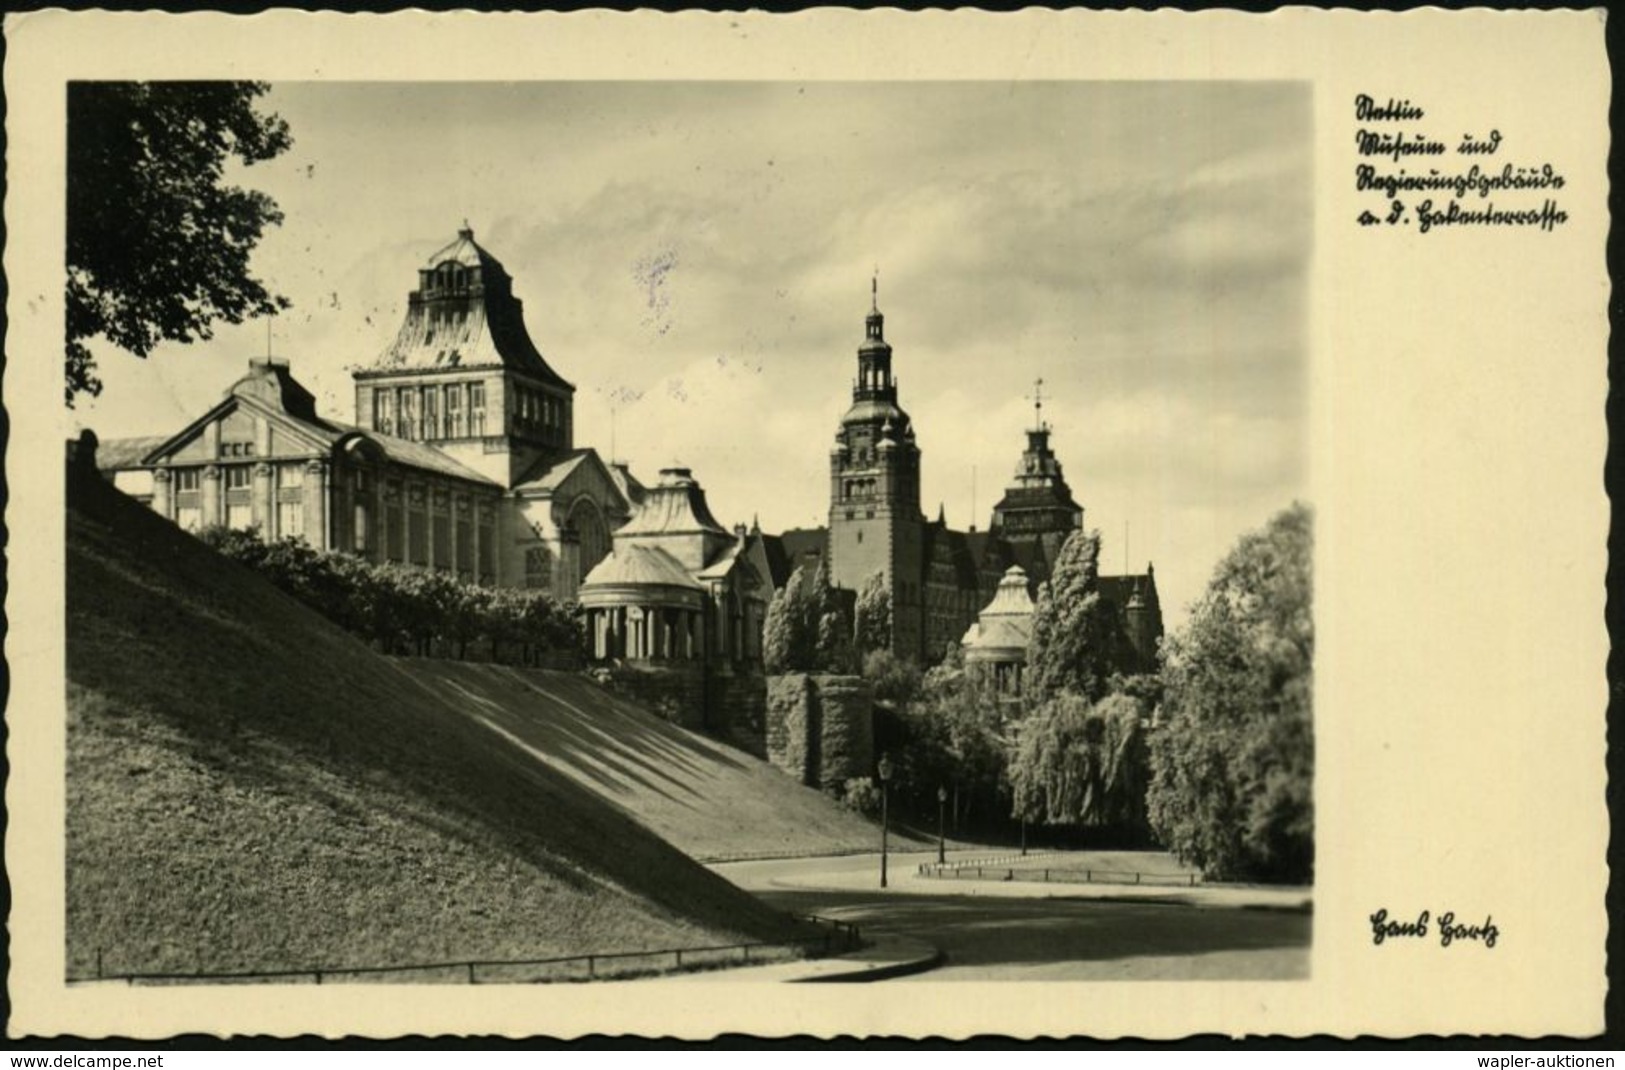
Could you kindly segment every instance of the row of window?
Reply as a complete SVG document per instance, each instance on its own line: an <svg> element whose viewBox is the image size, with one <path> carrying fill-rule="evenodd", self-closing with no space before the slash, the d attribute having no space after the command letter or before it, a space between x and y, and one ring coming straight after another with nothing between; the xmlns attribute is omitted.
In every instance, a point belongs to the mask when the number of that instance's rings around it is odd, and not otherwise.
<svg viewBox="0 0 1625 1070"><path fill-rule="evenodd" d="M227 489L246 489L252 487L254 465L230 465L219 468ZM191 492L200 490L203 469L194 467L173 469L172 476L175 490L179 492ZM296 488L302 486L304 470L302 462L290 465L278 465L274 468L276 485L281 488Z"/></svg>
<svg viewBox="0 0 1625 1070"><path fill-rule="evenodd" d="M374 393L372 428L380 433L411 440L436 440L450 438L479 437L485 435L485 385L482 381L376 389Z"/></svg>
<svg viewBox="0 0 1625 1070"><path fill-rule="evenodd" d="M535 426L562 431L565 418L565 408L562 400L538 390L516 384L511 388L513 413L516 423L522 426Z"/></svg>
<svg viewBox="0 0 1625 1070"><path fill-rule="evenodd" d="M268 539L305 536L303 505L298 502L282 502L277 505L275 530L263 533ZM227 503L224 520L227 527L236 530L246 530L254 525L251 504L240 502ZM185 531L196 532L203 527L203 514L201 506L194 504L182 504L176 510L176 524Z"/></svg>

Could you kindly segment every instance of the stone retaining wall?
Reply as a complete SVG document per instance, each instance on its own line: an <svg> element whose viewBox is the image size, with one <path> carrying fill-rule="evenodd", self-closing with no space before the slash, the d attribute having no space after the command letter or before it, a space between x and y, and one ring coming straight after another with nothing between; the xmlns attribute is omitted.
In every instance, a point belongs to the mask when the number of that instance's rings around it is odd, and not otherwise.
<svg viewBox="0 0 1625 1070"><path fill-rule="evenodd" d="M847 779L873 775L873 692L868 682L859 676L795 673L767 678L765 738L767 757L779 769L804 784L830 791L839 789Z"/></svg>

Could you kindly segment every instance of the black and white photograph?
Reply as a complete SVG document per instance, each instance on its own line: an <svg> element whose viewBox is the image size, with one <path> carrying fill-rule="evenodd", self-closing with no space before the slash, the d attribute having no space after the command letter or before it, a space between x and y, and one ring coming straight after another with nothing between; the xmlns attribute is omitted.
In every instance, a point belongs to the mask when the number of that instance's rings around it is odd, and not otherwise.
<svg viewBox="0 0 1625 1070"><path fill-rule="evenodd" d="M478 15L425 22L488 43L489 69L464 40L433 67L434 33L394 24L414 61L309 71L298 62L55 67L56 265L11 297L61 340L64 373L26 402L55 434L11 442L62 479L45 537L56 578L51 778L60 941L36 961L65 1008L147 1007L138 1029L210 1029L189 1007L246 1009L273 991L296 1029L392 1035L377 1008L415 1001L443 1031L477 1006L466 1028L560 1035L673 1007L668 1033L774 1032L755 1015L870 1004L874 1017L799 1019L798 1030L906 1032L1028 1027L1043 994L1063 1033L1117 1035L1111 1010L1154 999L1184 1008L1141 1034L1227 1028L1224 1006L1253 1000L1245 1029L1302 1029L1328 986L1381 984L1372 970L1485 978L1537 938L1522 900L1400 858L1491 868L1475 830L1452 859L1417 792L1436 792L1440 822L1483 793L1470 766L1434 762L1471 739L1501 791L1535 790L1503 772L1529 711L1537 642L1581 661L1602 650L1601 583L1569 551L1607 505L1597 478L1581 523L1503 593L1547 590L1552 615L1596 603L1595 624L1575 643L1525 621L1470 620L1459 650L1437 625L1470 568L1418 566L1463 541L1473 562L1551 533L1534 510L1487 536L1476 469L1447 497L1423 497L1453 462L1559 493L1572 469L1543 424L1454 422L1455 406L1526 411L1488 323L1482 388L1415 344L1441 255L1479 268L1520 244L1547 249L1606 228L1579 160L1492 99L1471 129L1418 82L1328 102L1330 75L1167 57L1130 69L1054 53L1013 78L932 65L878 78L860 60L766 72L626 67L603 23L566 26L613 56L598 76L573 63L517 62ZM1588 890L1603 866L1569 869L1594 834L1555 844L1516 827L1501 841ZM763 67L781 48L782 19L716 15L671 34L721 42L759 32ZM1550 757L1601 751L1601 661ZM1410 304L1359 308L1383 246ZM1239 40L1263 52L1283 26L1323 46L1325 25L1245 22ZM1579 940L1550 936L1551 971L1582 976ZM287 13L288 42L354 37ZM1492 464L1532 439L1561 463ZM892 12L874 46L934 23ZM1582 392L1557 385L1546 420ZM1192 47L1219 32L1184 19Z"/></svg>

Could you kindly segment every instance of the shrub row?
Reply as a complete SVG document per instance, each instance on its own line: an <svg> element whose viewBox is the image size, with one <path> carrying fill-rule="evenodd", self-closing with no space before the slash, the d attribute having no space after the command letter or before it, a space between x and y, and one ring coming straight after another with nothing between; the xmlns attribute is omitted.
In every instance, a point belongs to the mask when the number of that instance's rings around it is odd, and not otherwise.
<svg viewBox="0 0 1625 1070"><path fill-rule="evenodd" d="M347 554L317 551L301 539L286 538L267 543L255 532L214 527L199 533L203 541L224 555L257 571L275 586L384 652L428 656L438 651L466 659L472 651L498 661L531 665L549 653L577 654L582 648L581 623L575 604L565 605L540 592L483 586L462 582L446 573L399 564L373 564Z"/></svg>

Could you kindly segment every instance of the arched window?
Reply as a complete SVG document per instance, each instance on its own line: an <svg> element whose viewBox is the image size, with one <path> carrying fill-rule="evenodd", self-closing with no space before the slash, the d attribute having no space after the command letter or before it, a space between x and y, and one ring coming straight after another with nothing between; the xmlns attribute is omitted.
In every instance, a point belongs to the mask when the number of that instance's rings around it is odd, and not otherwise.
<svg viewBox="0 0 1625 1070"><path fill-rule="evenodd" d="M607 556L610 550L610 540L609 529L597 504L589 498L583 497L577 499L571 508L566 521L577 534L579 551L579 571L575 581L581 582L589 571Z"/></svg>

